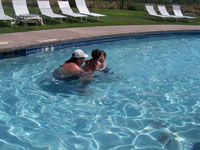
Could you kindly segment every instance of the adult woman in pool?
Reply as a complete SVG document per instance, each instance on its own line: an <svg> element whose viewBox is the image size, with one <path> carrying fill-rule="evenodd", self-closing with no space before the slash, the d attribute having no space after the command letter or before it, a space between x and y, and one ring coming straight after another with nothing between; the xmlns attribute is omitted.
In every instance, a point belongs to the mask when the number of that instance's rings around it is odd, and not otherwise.
<svg viewBox="0 0 200 150"><path fill-rule="evenodd" d="M74 51L71 58L69 60L65 61L65 63L58 68L53 72L53 76L58 79L62 80L69 79L69 78L72 79L76 79L80 77L85 75L85 71L81 68L81 66L83 63L86 57L88 57L88 56L83 50L79 49L78 49Z"/></svg>

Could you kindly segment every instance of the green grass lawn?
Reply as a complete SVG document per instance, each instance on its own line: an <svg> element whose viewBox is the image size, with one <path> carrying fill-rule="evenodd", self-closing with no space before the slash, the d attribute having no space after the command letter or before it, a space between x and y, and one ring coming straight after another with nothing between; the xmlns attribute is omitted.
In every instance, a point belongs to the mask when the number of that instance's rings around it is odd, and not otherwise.
<svg viewBox="0 0 200 150"><path fill-rule="evenodd" d="M88 21L80 22L80 19L73 20L73 21L69 19L65 19L61 24L59 19L50 21L47 17L45 20L45 25L41 26L29 25L25 28L24 26L20 25L15 25L11 26L9 21L0 21L0 33L6 33L21 32L39 30L53 29L62 28L83 27L94 26L102 26L123 25L136 25L157 24L171 24L192 25L200 25L200 17L199 15L197 19L194 19L190 21L188 19L184 19L178 20L178 22L174 19L173 18L164 20L161 18L157 18L146 15L148 14L144 11L139 11L119 10L110 10L106 9L102 10L91 10L91 12L94 12L104 14L108 16L100 18L100 21L94 20L90 18ZM10 16L13 16L13 11L12 9L8 7L4 7L5 13ZM30 8L30 13L37 13L39 12L38 8L32 8L31 10ZM59 10L60 9L56 8L55 7L54 12L58 12Z"/></svg>

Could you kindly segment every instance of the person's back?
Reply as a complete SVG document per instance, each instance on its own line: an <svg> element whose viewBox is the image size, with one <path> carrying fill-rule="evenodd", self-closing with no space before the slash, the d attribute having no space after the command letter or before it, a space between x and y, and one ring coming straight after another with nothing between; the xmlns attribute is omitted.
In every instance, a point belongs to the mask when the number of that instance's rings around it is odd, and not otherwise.
<svg viewBox="0 0 200 150"><path fill-rule="evenodd" d="M85 59L80 59L82 60L76 60L81 62L79 63L71 62L67 62L67 61L62 65L61 66L64 70L70 73L75 74L82 72L84 72L84 70L80 67L84 60Z"/></svg>

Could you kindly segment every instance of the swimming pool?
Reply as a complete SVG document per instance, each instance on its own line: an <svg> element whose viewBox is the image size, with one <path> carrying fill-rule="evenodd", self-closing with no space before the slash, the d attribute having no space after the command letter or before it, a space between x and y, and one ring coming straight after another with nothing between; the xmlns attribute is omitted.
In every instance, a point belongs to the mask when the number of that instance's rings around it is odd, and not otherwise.
<svg viewBox="0 0 200 150"><path fill-rule="evenodd" d="M106 150L110 149L121 150L127 150L131 149L138 150L184 150L191 149L193 143L198 143L200 140L200 86L200 33L190 33L183 33L151 34L135 36L129 36L105 39L98 44L99 41L91 43L73 45L59 51L37 53L26 57L17 57L10 59L0 59L1 68L0 77L0 149L5 150L70 150L76 149L81 150ZM107 74L96 72L93 81L86 86L77 81L67 82L58 81L51 77L51 73L57 67L70 57L72 52L75 48L80 48L89 54L93 49L98 48L107 51L107 63L111 71Z"/></svg>

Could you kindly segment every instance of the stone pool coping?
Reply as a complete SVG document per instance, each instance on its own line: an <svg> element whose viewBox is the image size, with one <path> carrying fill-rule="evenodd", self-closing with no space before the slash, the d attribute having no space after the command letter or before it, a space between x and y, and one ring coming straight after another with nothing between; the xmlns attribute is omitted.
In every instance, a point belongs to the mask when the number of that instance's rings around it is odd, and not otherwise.
<svg viewBox="0 0 200 150"><path fill-rule="evenodd" d="M0 34L0 52L10 52L28 48L41 46L45 46L53 44L55 44L77 40L84 40L101 37L112 36L123 35L132 34L145 33L162 32L183 31L200 31L200 25L128 25L124 26L104 26L92 27L70 28L59 29L43 30L39 31L21 32L4 34Z"/></svg>

